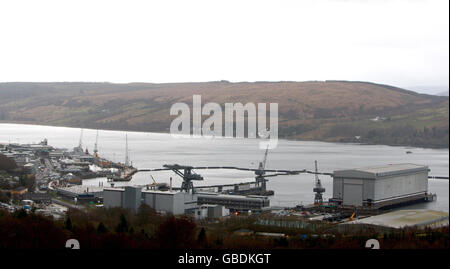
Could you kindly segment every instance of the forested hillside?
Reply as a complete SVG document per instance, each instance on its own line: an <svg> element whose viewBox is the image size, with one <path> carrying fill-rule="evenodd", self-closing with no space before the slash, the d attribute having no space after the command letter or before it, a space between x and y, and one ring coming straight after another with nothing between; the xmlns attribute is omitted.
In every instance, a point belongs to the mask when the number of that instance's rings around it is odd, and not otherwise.
<svg viewBox="0 0 450 269"><path fill-rule="evenodd" d="M449 139L449 97L420 94L386 85L363 82L331 81L291 82L253 82L232 83L225 81L217 82L153 84L145 83L116 84L104 83L0 83L0 122L13 122L91 128L161 132L168 132L171 122L175 117L169 114L170 106L178 101L192 104L192 96L199 93L202 97L202 103L215 102L222 105L227 102L236 103L279 103L279 137L291 139L342 142L352 142L429 147L448 147Z"/></svg>

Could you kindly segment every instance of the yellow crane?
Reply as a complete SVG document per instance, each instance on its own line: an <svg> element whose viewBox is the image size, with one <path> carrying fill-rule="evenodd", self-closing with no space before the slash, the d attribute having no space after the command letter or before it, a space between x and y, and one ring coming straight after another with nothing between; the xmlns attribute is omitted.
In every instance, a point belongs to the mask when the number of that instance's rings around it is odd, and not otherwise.
<svg viewBox="0 0 450 269"><path fill-rule="evenodd" d="M354 218L356 214L356 209L350 217L349 216L349 221L353 221Z"/></svg>
<svg viewBox="0 0 450 269"><path fill-rule="evenodd" d="M147 185L147 189L148 188L155 190L158 185L156 181L152 175L150 175L153 181L153 183Z"/></svg>
<svg viewBox="0 0 450 269"><path fill-rule="evenodd" d="M152 175L151 176L151 177L153 181L154 182L150 185L152 186L156 186L157 184L157 183Z"/></svg>

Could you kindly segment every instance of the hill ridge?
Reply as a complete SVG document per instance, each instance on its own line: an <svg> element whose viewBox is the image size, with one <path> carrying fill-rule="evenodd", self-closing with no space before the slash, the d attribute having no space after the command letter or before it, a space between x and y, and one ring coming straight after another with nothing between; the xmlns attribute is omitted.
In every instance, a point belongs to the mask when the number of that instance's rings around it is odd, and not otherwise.
<svg viewBox="0 0 450 269"><path fill-rule="evenodd" d="M0 122L28 123L75 127L139 131L168 132L171 121L176 117L169 116L169 110L172 104L178 102L192 103L192 95L198 94L202 95L202 104L209 102L223 103L272 102L279 103L279 137L290 139L313 140L336 142L354 142L380 144L448 148L448 97L422 94L388 85L370 82L333 80L297 82L293 81L265 82L230 82L222 80L209 82L171 83L154 83L66 82L16 82L0 83ZM375 121L376 117L382 120Z"/></svg>

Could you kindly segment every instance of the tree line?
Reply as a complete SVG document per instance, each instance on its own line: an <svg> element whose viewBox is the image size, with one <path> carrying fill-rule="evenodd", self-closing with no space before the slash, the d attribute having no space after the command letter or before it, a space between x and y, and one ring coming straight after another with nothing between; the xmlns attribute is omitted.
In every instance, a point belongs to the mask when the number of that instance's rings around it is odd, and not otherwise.
<svg viewBox="0 0 450 269"><path fill-rule="evenodd" d="M0 248L49 248L60 249L65 247L66 240L73 238L78 240L82 249L280 249L314 249L327 248L331 249L352 248L364 248L364 243L371 238L378 238L385 248L448 248L448 227L420 231L413 228L400 230L396 233L383 235L375 234L371 231L363 231L358 234L349 236L344 234L334 233L332 237L320 238L307 237L306 239L299 237L299 233L304 233L305 231L292 229L283 231L290 236L270 238L253 235L236 235L233 231L237 229L248 228L257 229L251 217L232 217L228 220L219 222L197 222L186 216L160 215L146 205L142 205L136 214L120 208L102 209L94 209L86 212L70 208L64 220L58 220L33 213L26 213L23 209L12 213L5 211L0 211Z"/></svg>

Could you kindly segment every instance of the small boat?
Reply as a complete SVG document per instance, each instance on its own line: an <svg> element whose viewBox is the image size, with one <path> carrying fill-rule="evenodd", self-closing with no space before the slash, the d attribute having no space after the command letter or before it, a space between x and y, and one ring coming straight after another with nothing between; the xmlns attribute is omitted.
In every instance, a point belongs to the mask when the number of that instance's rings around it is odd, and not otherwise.
<svg viewBox="0 0 450 269"><path fill-rule="evenodd" d="M406 151L406 154L412 154L412 152L410 151Z"/></svg>

